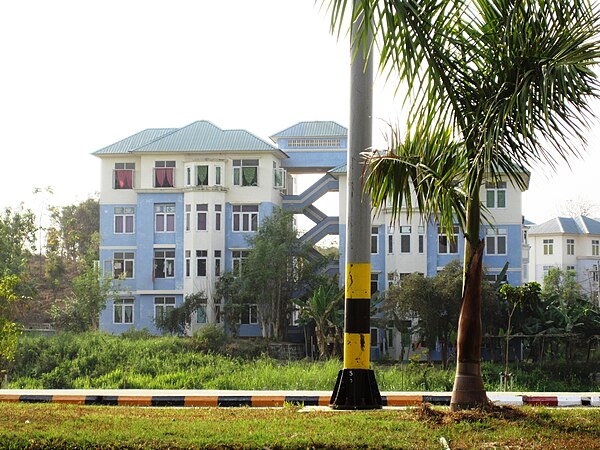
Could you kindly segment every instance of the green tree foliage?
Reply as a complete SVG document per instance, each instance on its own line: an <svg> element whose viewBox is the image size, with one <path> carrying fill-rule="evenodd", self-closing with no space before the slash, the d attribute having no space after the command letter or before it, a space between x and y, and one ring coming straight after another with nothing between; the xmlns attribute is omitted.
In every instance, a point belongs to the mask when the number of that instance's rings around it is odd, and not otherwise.
<svg viewBox="0 0 600 450"><path fill-rule="evenodd" d="M19 283L14 288L19 295L31 294L31 287L22 282L26 279L28 272L28 268L27 263L32 251L35 251L35 235L37 228L35 224L35 215L29 210L14 210L10 208L6 208L0 216L0 276L16 275L19 279Z"/></svg>
<svg viewBox="0 0 600 450"><path fill-rule="evenodd" d="M207 296L201 291L186 296L182 304L163 314L156 317L155 324L158 329L172 335L184 335L191 325L193 315L198 309L207 305Z"/></svg>
<svg viewBox="0 0 600 450"><path fill-rule="evenodd" d="M292 298L304 292L310 292L318 282L317 269L326 262L324 258L318 258L312 263L311 256L312 246L303 243L298 239L291 213L276 209L271 216L264 219L257 233L247 240L251 248L248 258L243 262L239 282L244 294L244 301L257 304L260 323L263 337L282 341L285 337L292 307Z"/></svg>
<svg viewBox="0 0 600 450"><path fill-rule="evenodd" d="M19 300L16 290L20 282L19 277L15 275L8 275L4 276L0 276L0 383L4 371L6 371L8 362L14 359L17 343L17 339L20 333L20 328L8 318L10 307Z"/></svg>
<svg viewBox="0 0 600 450"><path fill-rule="evenodd" d="M337 278L333 278L328 284L320 285L307 300L295 300L295 304L299 307L300 317L300 323L306 325L312 323L314 326L317 344L319 351L319 358L324 359L331 356L337 345L341 343L343 328L343 321L344 291L338 287Z"/></svg>
<svg viewBox="0 0 600 450"><path fill-rule="evenodd" d="M99 201L95 198L90 198L80 203L61 207L50 207L52 226L48 229L47 240L47 253L57 253L61 256L71 261L78 261L86 258L90 251L98 252L94 242L91 238L99 229Z"/></svg>
<svg viewBox="0 0 600 450"><path fill-rule="evenodd" d="M465 274L457 344L457 374L452 403L454 409L487 403L480 370L482 258L484 242L480 237L482 214L480 191L483 181L506 179L518 188L526 188L528 171L534 163L544 162L554 165L556 160L578 155L579 149L573 142L585 142L584 132L593 113L587 101L599 96L598 81L592 69L600 60L600 12L586 0L516 1L494 0L399 0L392 2L373 0L329 0L333 29L341 30L348 23L344 21L346 10L352 7L351 20L358 28L355 39L366 41L371 33L380 49L380 67L408 90L406 100L411 116L406 134L394 128L388 141L390 145L388 153L370 153L371 171L366 183L375 209L389 206L396 217L404 207L417 208L428 218L434 219L445 230L452 230L457 221L465 238Z"/></svg>

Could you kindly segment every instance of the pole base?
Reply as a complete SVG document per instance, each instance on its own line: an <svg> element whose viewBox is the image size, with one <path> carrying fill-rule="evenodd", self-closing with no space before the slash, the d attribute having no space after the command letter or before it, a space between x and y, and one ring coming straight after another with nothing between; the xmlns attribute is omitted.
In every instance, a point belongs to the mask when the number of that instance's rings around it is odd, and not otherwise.
<svg viewBox="0 0 600 450"><path fill-rule="evenodd" d="M340 410L357 410L382 409L382 399L376 381L373 370L367 369L343 369L339 371L336 383L330 401L330 408Z"/></svg>

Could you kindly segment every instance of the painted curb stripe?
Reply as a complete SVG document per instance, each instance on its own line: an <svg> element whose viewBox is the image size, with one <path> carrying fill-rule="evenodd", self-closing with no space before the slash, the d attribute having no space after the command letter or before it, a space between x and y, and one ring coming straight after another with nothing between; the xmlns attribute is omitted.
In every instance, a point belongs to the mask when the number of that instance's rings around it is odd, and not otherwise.
<svg viewBox="0 0 600 450"><path fill-rule="evenodd" d="M152 406L152 396L118 396L118 405L123 406Z"/></svg>
<svg viewBox="0 0 600 450"><path fill-rule="evenodd" d="M189 407L218 407L218 396L185 396L184 401L184 406Z"/></svg>
<svg viewBox="0 0 600 450"><path fill-rule="evenodd" d="M19 399L20 402L27 403L48 403L52 402L53 396L51 395L21 395Z"/></svg>
<svg viewBox="0 0 600 450"><path fill-rule="evenodd" d="M383 406L417 406L423 404L423 396L419 395L388 395L386 396L382 396L382 402Z"/></svg>
<svg viewBox="0 0 600 450"><path fill-rule="evenodd" d="M169 407L180 407L185 406L185 396L153 396L151 399L151 405L154 407L162 406Z"/></svg>
<svg viewBox="0 0 600 450"><path fill-rule="evenodd" d="M85 405L87 400L87 396L83 395L53 395L52 398L52 402L55 403L72 404Z"/></svg>
<svg viewBox="0 0 600 450"><path fill-rule="evenodd" d="M524 404L530 405L543 406L558 406L558 401L557 397L553 396L523 396L523 400Z"/></svg>
<svg viewBox="0 0 600 450"><path fill-rule="evenodd" d="M251 407L283 407L285 400L285 396L255 396L251 398Z"/></svg>
<svg viewBox="0 0 600 450"><path fill-rule="evenodd" d="M583 398L582 398L578 396L559 396L561 395L557 396L557 406L561 407L578 406L582 406L583 402Z"/></svg>
<svg viewBox="0 0 600 450"><path fill-rule="evenodd" d="M523 397L518 395L513 395L509 396L505 395L500 396L488 395L491 402L497 405L518 406L523 406Z"/></svg>
<svg viewBox="0 0 600 450"><path fill-rule="evenodd" d="M17 394L0 394L0 402L19 402L20 400L21 395Z"/></svg>
<svg viewBox="0 0 600 450"><path fill-rule="evenodd" d="M443 405L447 406L450 405L451 400L451 396L440 396L424 395L423 398L422 402L425 403L429 403L433 405Z"/></svg>
<svg viewBox="0 0 600 450"><path fill-rule="evenodd" d="M252 406L252 396L218 396L218 407L233 407Z"/></svg>

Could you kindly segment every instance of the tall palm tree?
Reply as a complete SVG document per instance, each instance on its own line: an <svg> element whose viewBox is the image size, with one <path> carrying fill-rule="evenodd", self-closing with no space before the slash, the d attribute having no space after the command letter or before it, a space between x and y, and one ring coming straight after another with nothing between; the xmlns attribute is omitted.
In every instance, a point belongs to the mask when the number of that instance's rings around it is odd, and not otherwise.
<svg viewBox="0 0 600 450"><path fill-rule="evenodd" d="M452 230L457 222L465 237L464 278L457 347L457 368L452 400L452 409L468 408L487 403L480 370L482 258L484 242L480 237L481 222L487 217L479 199L482 182L504 179L521 189L525 188L527 175L534 164L545 163L553 169L558 160L579 156L585 144L584 134L593 115L588 100L599 97L599 84L592 67L600 61L600 14L587 0L354 0L329 0L332 29L339 32L345 28L346 18L360 21L359 39L366 39L371 32L380 51L380 69L392 77L398 77L400 90L405 89L410 120L403 137L398 128L391 128L388 151L367 153L370 172L365 182L375 209L389 207L395 220L404 204L410 212L414 207L444 230Z"/></svg>

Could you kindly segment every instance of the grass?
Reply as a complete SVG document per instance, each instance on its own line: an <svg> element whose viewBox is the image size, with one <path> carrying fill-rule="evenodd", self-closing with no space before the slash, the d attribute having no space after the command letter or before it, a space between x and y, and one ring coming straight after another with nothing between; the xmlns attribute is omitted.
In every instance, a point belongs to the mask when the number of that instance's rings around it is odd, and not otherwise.
<svg viewBox="0 0 600 450"><path fill-rule="evenodd" d="M153 448L160 449L207 448L374 448L441 449L440 438L445 438L451 449L517 449L532 448L577 450L600 448L600 409L576 409L502 408L493 413L477 411L450 413L447 409L426 407L413 409L351 412L337 412L326 410L303 412L292 406L275 409L247 408L150 408L81 406L69 405L0 403L0 448L21 449L55 448L62 449L108 449Z"/></svg>

